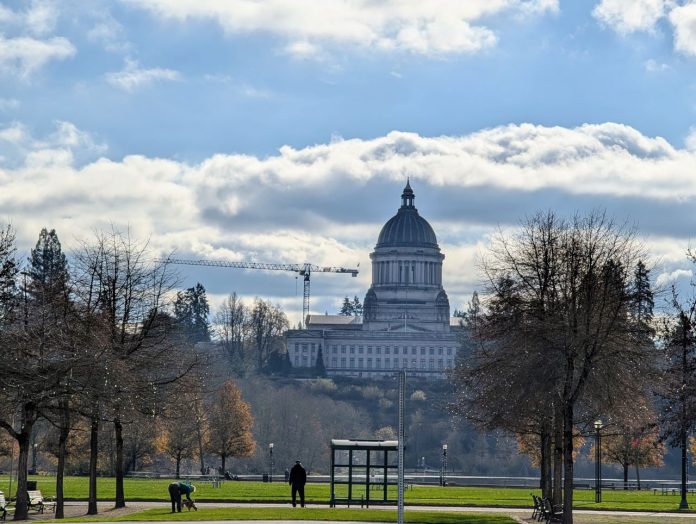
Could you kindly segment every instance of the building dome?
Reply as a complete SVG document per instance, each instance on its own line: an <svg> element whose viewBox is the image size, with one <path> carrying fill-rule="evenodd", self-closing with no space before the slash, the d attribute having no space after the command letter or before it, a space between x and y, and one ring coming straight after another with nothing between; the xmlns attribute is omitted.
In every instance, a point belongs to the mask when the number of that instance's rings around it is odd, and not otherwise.
<svg viewBox="0 0 696 524"><path fill-rule="evenodd" d="M427 247L438 248L436 236L433 229L427 221L420 216L413 203L414 194L408 181L402 195L402 204L396 215L389 220L383 227L378 237L377 248L386 247Z"/></svg>

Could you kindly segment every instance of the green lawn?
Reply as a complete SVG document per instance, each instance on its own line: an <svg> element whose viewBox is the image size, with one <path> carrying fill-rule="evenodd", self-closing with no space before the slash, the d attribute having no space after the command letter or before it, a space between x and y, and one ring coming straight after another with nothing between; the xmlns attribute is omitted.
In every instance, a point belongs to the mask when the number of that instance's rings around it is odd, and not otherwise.
<svg viewBox="0 0 696 524"><path fill-rule="evenodd" d="M185 512L173 514L167 509L157 508L110 519L87 517L76 519L65 519L65 522L98 521L154 521L173 520L177 521L244 520L267 520L271 521L298 520L360 521L367 522L396 522L396 511L388 510L328 508L202 508L195 512ZM416 512L404 512L405 522L428 524L514 524L515 520L505 515L485 514L466 514L450 512L420 511Z"/></svg>
<svg viewBox="0 0 696 524"><path fill-rule="evenodd" d="M530 491L539 491L522 488L496 488L416 486L405 491L406 504L508 507L531 507ZM579 509L606 509L660 511L677 511L680 495L662 495L647 491L604 490L602 504L594 503L594 492L590 490L575 490L575 507ZM196 501L287 502L291 492L284 482L267 483L226 481L214 489L209 482L197 482ZM127 500L168 500L167 487L170 481L166 479L125 479L125 492ZM88 494L87 477L68 477L65 481L65 492L68 499L86 499ZM329 484L307 484L306 489L306 500L311 503L329 503ZM114 478L99 478L98 483L98 497L102 500L113 500L115 484ZM30 477L38 482L38 488L47 496L55 496L55 479L51 477ZM8 476L0 476L0 490L8 493ZM690 502L696 510L696 495L690 495ZM345 486L340 486L339 496L345 494ZM357 488L353 495L359 497L363 492ZM379 496L379 492L374 491L370 493L373 499ZM396 498L393 490L389 496Z"/></svg>

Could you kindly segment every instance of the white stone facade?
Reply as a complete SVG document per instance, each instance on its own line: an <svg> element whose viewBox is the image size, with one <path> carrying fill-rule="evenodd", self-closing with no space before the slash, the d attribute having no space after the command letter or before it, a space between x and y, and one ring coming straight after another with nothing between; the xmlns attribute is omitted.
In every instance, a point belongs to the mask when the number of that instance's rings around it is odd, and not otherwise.
<svg viewBox="0 0 696 524"><path fill-rule="evenodd" d="M457 334L458 319L450 319L449 302L442 284L442 264L445 257L440 251L435 234L428 222L420 216L413 203L415 196L408 183L402 195L402 204L396 215L387 222L380 233L375 250L370 255L372 262L372 284L364 299L364 318L332 315L310 315L307 320L307 329L287 331L287 345L291 363L296 368L314 367L321 349L325 367L329 376L381 377L391 375L395 370L406 369L409 375L441 379L448 368L453 367L459 345Z"/></svg>

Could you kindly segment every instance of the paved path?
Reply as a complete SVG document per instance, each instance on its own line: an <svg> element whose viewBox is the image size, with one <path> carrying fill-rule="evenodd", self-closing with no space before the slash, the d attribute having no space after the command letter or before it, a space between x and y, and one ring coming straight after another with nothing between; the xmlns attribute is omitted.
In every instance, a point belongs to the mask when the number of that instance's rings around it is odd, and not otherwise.
<svg viewBox="0 0 696 524"><path fill-rule="evenodd" d="M668 518L675 519L684 524L696 524L696 513L650 512L627 511L589 510L578 509L573 512L577 516L592 516L615 517L615 522L620 523L627 518L641 518L646 523L659 523ZM471 513L495 513L508 515L520 522L527 522L532 508L469 507L445 506L410 506L406 505L406 512L423 511L441 511ZM290 508L290 503L270 503L266 504L256 503L197 502L198 508L215 507L255 507ZM139 511L152 508L169 507L169 502L132 502L128 504L129 511ZM66 508L70 505L72 514L81 507L86 507L86 502L66 502ZM291 524L327 524L332 521L314 521L294 520ZM233 521L237 524L270 524L278 521L260 521ZM395 506L372 506L371 509L394 510ZM308 508L327 508L326 504L307 504ZM100 512L108 508L112 507L112 503L100 503ZM230 524L230 521L206 521L205 524ZM168 521L159 521L165 524L175 524ZM343 522L340 524L357 524L353 522ZM182 520L176 523L181 524Z"/></svg>

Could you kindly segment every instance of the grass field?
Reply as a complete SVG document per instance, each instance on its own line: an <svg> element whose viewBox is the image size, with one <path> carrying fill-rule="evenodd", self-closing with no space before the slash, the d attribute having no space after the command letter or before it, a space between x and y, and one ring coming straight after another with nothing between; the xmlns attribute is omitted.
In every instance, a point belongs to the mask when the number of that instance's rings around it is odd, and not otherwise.
<svg viewBox="0 0 696 524"><path fill-rule="evenodd" d="M531 507L530 492L537 491L524 488L498 488L415 486L405 492L405 504L449 506ZM678 511L679 496L655 494L651 491L604 490L602 504L594 503L594 492L590 490L576 490L574 506L578 509L604 509L658 511ZM197 482L196 501L287 502L290 494L289 486L282 482L266 483L229 481L214 489L209 482ZM162 501L168 500L167 486L171 480L163 479L125 479L125 492L127 500ZM65 498L83 500L88 496L87 477L67 477L65 481ZM310 503L329 503L329 484L307 484L306 489L306 500ZM115 486L114 478L99 478L98 483L98 497L102 500L113 499ZM47 496L55 496L55 478L40 476L30 478L38 481L38 488ZM0 476L0 490L9 493L8 476ZM696 495L690 495L690 502L696 510ZM379 493L371 492L371 498L375 498ZM363 492L357 491L353 495L359 497ZM345 493L338 491L337 497Z"/></svg>
<svg viewBox="0 0 696 524"><path fill-rule="evenodd" d="M179 521L246 520L267 520L271 521L302 520L356 521L369 522L396 522L396 511L387 510L328 508L203 508L196 512L185 512L173 514L167 509L158 508L109 519L92 518L66 519L67 522L93 521L97 520L114 522L123 521L159 521L168 520ZM516 521L504 515L486 514L466 514L450 512L418 511L404 514L406 522L417 524L514 524Z"/></svg>

